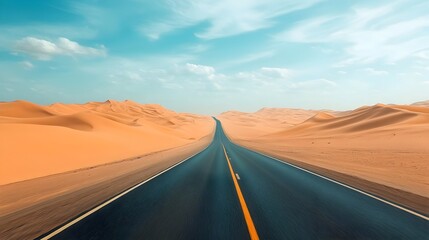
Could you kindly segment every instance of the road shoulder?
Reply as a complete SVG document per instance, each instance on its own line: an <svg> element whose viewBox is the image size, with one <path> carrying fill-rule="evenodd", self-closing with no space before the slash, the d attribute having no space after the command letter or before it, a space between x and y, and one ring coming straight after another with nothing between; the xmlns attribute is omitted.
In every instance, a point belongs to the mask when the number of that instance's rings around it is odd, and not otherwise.
<svg viewBox="0 0 429 240"><path fill-rule="evenodd" d="M337 181L369 193L400 205L420 213L427 216L429 215L429 199L423 196L374 182L354 176L346 174L325 168L307 163L298 159L294 159L273 149L270 149L266 147L262 148L256 143L252 143L249 141L238 141L234 140L235 143L254 151L262 153L292 164Z"/></svg>
<svg viewBox="0 0 429 240"><path fill-rule="evenodd" d="M200 151L210 144L213 138L213 133L197 141L187 145L134 158L127 159L109 164L83 169L0 186L0 193L2 197L0 201L0 239L29 239L37 237L53 228L98 205L106 200L135 185Z"/></svg>

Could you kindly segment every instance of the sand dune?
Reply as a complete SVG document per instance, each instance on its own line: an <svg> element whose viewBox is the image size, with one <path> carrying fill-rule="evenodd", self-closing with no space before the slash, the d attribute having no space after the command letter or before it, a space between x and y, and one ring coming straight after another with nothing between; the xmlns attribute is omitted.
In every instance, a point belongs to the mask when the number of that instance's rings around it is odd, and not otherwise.
<svg viewBox="0 0 429 240"><path fill-rule="evenodd" d="M51 113L43 107L29 102L18 100L19 101L11 102L0 102L0 116L5 117L27 118L38 117L43 117L52 116L53 114Z"/></svg>
<svg viewBox="0 0 429 240"><path fill-rule="evenodd" d="M343 116L337 117L324 112L319 112L314 116L300 124L282 131L280 131L268 136L278 136L282 135L289 136L329 136L345 134L350 134L366 132L394 130L401 130L413 128L417 128L419 124L426 125L429 123L429 109L421 107L416 107L392 105L388 106L379 104L371 107L362 108L352 111L348 114Z"/></svg>
<svg viewBox="0 0 429 240"><path fill-rule="evenodd" d="M389 105L379 104L372 106L365 106L351 111L343 112L322 111L310 112L301 118L302 122L288 126L278 124L280 118L288 120L290 112L286 108L284 116L275 116L266 111L264 115L258 115L258 121L252 121L252 128L246 127L246 121L253 118L246 113L223 113L219 117L228 135L239 144L274 155L284 158L294 159L303 163L331 170L423 196L429 197L429 183L428 170L429 150L428 146L429 138L429 108L422 103L410 105Z"/></svg>
<svg viewBox="0 0 429 240"><path fill-rule="evenodd" d="M33 178L89 167L188 144L211 134L214 127L214 121L209 117L183 113L177 113L154 104L140 104L130 101L119 102L112 100L104 102L92 102L84 104L65 104L57 103L46 107L23 101L7 102L0 103L0 154L1 164L0 185Z"/></svg>
<svg viewBox="0 0 429 240"><path fill-rule="evenodd" d="M422 101L411 104L413 106L414 106L429 107L429 100L425 101Z"/></svg>
<svg viewBox="0 0 429 240"><path fill-rule="evenodd" d="M236 111L230 111L222 113L218 118L222 121L223 126L228 129L228 133L239 136L242 138L253 138L271 133L275 133L280 129L284 129L296 125L315 115L318 111L298 109L278 108L265 108L253 113L247 113Z"/></svg>

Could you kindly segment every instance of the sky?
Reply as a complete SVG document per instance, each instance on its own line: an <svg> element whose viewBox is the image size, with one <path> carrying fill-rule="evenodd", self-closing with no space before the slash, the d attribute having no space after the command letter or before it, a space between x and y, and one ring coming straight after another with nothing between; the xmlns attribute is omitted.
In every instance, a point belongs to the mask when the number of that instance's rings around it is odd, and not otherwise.
<svg viewBox="0 0 429 240"><path fill-rule="evenodd" d="M232 1L180 0L76 1L54 0L35 1L13 0L0 0L0 101L26 100L41 104L50 104L55 102L78 103L111 99L122 100L130 99L142 103L157 103L174 110L214 115L228 110L255 111L263 107L282 107L345 110L378 103L406 104L429 99L429 1L421 0L378 1L366 0L248 0Z"/></svg>

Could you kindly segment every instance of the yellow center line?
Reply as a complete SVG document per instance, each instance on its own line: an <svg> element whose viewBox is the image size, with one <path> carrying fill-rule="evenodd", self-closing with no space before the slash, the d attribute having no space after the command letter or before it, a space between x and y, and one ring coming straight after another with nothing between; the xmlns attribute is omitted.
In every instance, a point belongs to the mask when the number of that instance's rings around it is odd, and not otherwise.
<svg viewBox="0 0 429 240"><path fill-rule="evenodd" d="M245 219L250 236L251 240L258 240L259 238L255 227L246 203L241 191L240 187L234 173L234 171L230 162L230 160L226 152L226 150L223 144L222 144L224 152L230 171L236 190L242 209Z"/></svg>

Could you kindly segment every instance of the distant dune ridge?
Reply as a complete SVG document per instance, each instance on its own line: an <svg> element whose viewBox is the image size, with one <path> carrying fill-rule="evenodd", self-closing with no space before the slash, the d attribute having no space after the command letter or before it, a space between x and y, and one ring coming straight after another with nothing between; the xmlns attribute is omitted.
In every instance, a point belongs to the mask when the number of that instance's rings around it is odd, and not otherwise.
<svg viewBox="0 0 429 240"><path fill-rule="evenodd" d="M223 126L227 126L228 131L232 136L236 132L242 138L251 138L269 133L273 133L281 129L285 129L300 123L313 116L318 112L318 111L298 109L276 108L264 108L254 113L247 113L236 111L230 111L222 113L219 117L222 122Z"/></svg>
<svg viewBox="0 0 429 240"><path fill-rule="evenodd" d="M420 127L425 128L429 123L429 101L425 101L409 105L391 105L377 104L373 106L365 106L351 111L337 112L329 110L310 110L279 108L264 108L254 113L248 113L236 111L231 111L225 112L219 115L219 119L223 120L225 126L230 126L231 133L254 128L252 132L240 133L240 139L246 139L245 135L250 135L259 138L272 137L281 135L294 136L318 136L326 134L328 136L355 133L365 131L372 131L399 130Z"/></svg>
<svg viewBox="0 0 429 240"><path fill-rule="evenodd" d="M403 130L413 128L424 128L429 127L429 108L423 107L392 105L388 105L376 104L378 105L358 109L350 112L346 115L335 117L335 116L325 112L321 112L301 123L293 127L274 134L275 135L283 134L290 136L321 136L325 135L329 136L345 134L349 134L367 132L394 130Z"/></svg>
<svg viewBox="0 0 429 240"><path fill-rule="evenodd" d="M311 110L279 108L264 108L254 113L231 111L223 113L219 117L228 136L237 143L273 155L298 161L349 175L423 196L429 197L429 147L429 100L409 105L384 105L364 106L351 111ZM88 168L189 144L210 135L214 128L214 122L210 117L184 113L177 113L155 104L141 104L128 100L121 102L110 100L103 102L91 102L84 104L69 104L57 103L47 106L42 106L24 101L0 102L0 185L80 169Z"/></svg>
<svg viewBox="0 0 429 240"><path fill-rule="evenodd" d="M353 176L423 196L429 197L429 130L429 101L407 105L389 105L379 104L372 106L366 106L350 111L341 112L286 109L276 109L271 111L261 110L254 113L228 112L223 113L218 117L222 122L226 132L233 140L240 144L275 156L292 159L305 163Z"/></svg>
<svg viewBox="0 0 429 240"><path fill-rule="evenodd" d="M413 106L418 106L429 107L429 100L425 101L422 101L411 104Z"/></svg>
<svg viewBox="0 0 429 240"><path fill-rule="evenodd" d="M67 104L57 103L47 106L42 106L24 101L4 102L0 103L0 152L1 164L0 185L47 175L93 166L188 144L210 134L214 127L214 122L210 117L184 113L177 113L155 104L141 104L128 100L121 102L110 100L104 102L91 102L84 104Z"/></svg>

